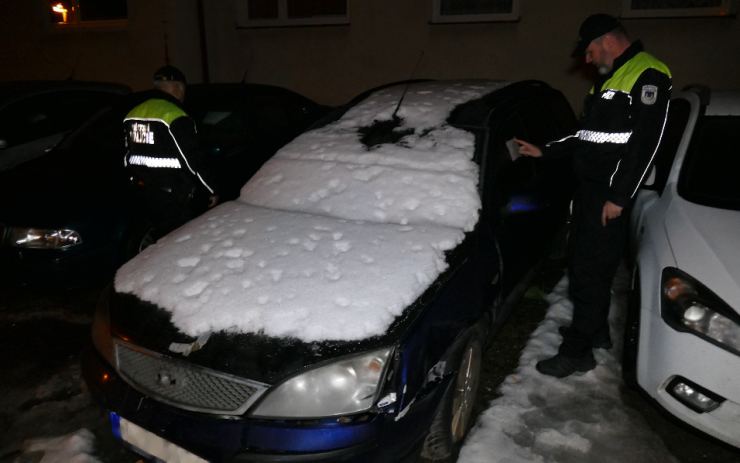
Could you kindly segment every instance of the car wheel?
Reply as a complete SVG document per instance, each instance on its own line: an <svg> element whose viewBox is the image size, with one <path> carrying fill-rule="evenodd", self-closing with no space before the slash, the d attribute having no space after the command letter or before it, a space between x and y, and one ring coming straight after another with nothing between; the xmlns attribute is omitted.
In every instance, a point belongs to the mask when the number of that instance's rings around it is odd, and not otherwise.
<svg viewBox="0 0 740 463"><path fill-rule="evenodd" d="M138 254L146 248L156 242L155 227L149 222L142 222L137 223L132 226L125 244L125 260L128 260Z"/></svg>
<svg viewBox="0 0 740 463"><path fill-rule="evenodd" d="M622 375L625 384L632 388L637 388L637 366L639 342L640 324L640 298L641 300L639 273L636 269L633 273L633 284L628 298L627 313L624 332L622 363Z"/></svg>
<svg viewBox="0 0 740 463"><path fill-rule="evenodd" d="M460 357L456 376L453 383L447 392L433 420L428 434L423 444L421 452L421 461L430 462L450 462L455 461L463 440L472 424L474 404L478 389L480 377L483 341L479 330L475 330L468 341Z"/></svg>

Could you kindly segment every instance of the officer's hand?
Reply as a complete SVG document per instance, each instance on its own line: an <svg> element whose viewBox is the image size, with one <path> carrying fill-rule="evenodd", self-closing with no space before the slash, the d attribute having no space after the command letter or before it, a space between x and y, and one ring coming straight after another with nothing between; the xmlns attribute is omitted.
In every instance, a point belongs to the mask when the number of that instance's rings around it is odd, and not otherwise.
<svg viewBox="0 0 740 463"><path fill-rule="evenodd" d="M217 195L212 195L210 196L209 197L208 204L208 208L211 208L218 204L219 200L219 196Z"/></svg>
<svg viewBox="0 0 740 463"><path fill-rule="evenodd" d="M538 158L542 156L542 151L535 145L517 138L514 138L514 142L519 145L519 154L526 156Z"/></svg>
<svg viewBox="0 0 740 463"><path fill-rule="evenodd" d="M620 216L624 208L610 201L606 201L603 207L601 220L602 226L606 226L607 222Z"/></svg>

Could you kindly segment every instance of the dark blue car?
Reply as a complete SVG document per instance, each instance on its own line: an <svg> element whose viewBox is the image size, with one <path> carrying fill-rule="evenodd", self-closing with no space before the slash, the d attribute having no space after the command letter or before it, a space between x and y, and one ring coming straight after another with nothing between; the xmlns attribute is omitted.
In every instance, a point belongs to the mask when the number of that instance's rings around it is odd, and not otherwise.
<svg viewBox="0 0 740 463"><path fill-rule="evenodd" d="M484 346L502 323L525 275L544 256L564 226L568 211L570 166L559 161L539 164L510 152L506 142L516 135L541 143L571 132L576 120L563 94L540 82L431 82L398 84L368 92L326 118L278 152L241 190L240 196L182 227L123 266L98 310L93 327L93 348L83 358L83 374L93 394L109 413L114 434L137 452L169 461L305 462L454 460L471 423ZM380 304L411 287L414 295L390 317L380 310L381 322L371 316ZM349 276L356 268L352 252L367 266L367 272ZM309 271L318 262L321 272Z"/></svg>

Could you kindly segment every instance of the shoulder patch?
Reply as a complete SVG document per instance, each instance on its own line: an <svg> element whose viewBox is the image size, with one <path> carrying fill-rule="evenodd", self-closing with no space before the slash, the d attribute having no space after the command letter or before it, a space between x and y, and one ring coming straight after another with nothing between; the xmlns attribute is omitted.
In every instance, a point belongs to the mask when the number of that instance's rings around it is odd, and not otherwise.
<svg viewBox="0 0 740 463"><path fill-rule="evenodd" d="M657 86L653 85L644 85L641 90L641 102L646 105L653 105L657 101L658 91Z"/></svg>

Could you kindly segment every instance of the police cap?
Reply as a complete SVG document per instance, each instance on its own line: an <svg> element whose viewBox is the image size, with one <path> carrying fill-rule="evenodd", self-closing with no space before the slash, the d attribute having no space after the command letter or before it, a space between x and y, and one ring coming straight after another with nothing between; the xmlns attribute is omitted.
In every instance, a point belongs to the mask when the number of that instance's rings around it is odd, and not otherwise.
<svg viewBox="0 0 740 463"><path fill-rule="evenodd" d="M619 21L614 17L607 14L600 13L591 15L583 21L579 29L579 35L576 47L573 52L573 56L580 56L584 55L586 49L591 42L605 34L622 27Z"/></svg>

